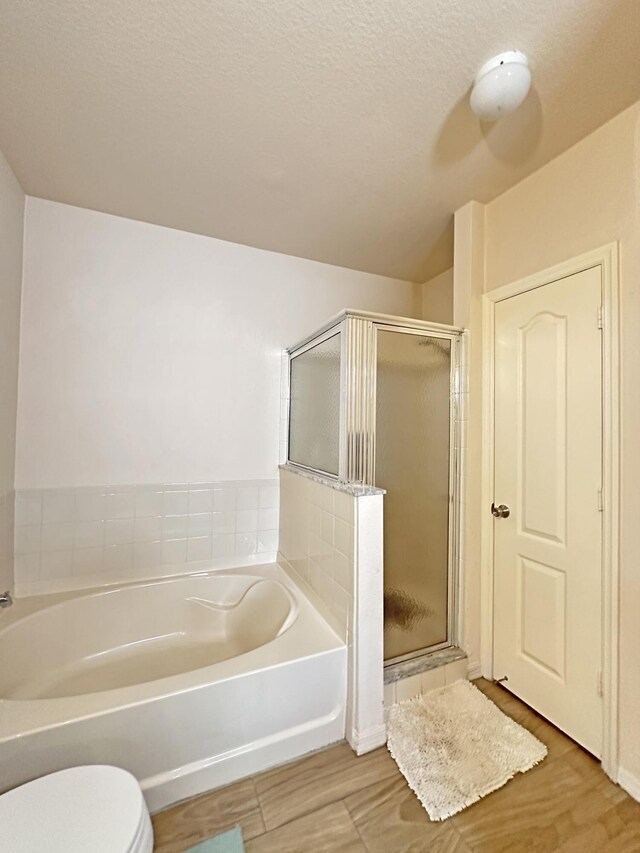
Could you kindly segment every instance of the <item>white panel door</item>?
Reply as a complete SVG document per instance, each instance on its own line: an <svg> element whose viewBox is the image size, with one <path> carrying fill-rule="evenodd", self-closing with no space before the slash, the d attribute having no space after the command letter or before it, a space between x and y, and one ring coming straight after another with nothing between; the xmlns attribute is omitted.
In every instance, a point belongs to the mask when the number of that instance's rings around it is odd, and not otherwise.
<svg viewBox="0 0 640 853"><path fill-rule="evenodd" d="M602 746L601 654L602 514L600 510L602 475L602 402L601 333L597 325L602 292L599 266L495 304L495 394L494 501L509 508L508 517L494 518L494 678L507 678L504 685L599 758Z"/></svg>

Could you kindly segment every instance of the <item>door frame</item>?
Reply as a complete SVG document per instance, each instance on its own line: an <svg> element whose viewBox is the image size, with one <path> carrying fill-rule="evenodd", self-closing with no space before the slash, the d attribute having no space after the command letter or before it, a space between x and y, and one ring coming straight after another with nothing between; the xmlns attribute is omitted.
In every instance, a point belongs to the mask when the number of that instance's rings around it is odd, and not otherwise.
<svg viewBox="0 0 640 853"><path fill-rule="evenodd" d="M494 403L495 399L494 366L495 306L502 301L594 267L601 267L603 296L602 335L602 403L603 529L602 552L602 685L603 711L602 768L614 782L618 776L618 665L619 607L620 367L618 243L614 242L483 294L482 348L483 352L482 405L482 430L483 440L481 528L481 667L484 678L493 678L493 612L494 578L493 521L488 509L493 499L494 471Z"/></svg>

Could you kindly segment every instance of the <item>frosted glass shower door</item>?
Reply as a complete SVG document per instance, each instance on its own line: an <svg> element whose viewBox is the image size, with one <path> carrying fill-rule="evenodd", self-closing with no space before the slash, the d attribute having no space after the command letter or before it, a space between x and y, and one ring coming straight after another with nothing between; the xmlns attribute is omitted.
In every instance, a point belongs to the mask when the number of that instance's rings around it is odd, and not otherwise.
<svg viewBox="0 0 640 853"><path fill-rule="evenodd" d="M375 485L387 490L384 506L384 639L386 660L410 657L428 648L448 643L449 581L449 540L451 431L450 427L451 339L378 327L377 333L376 434Z"/></svg>

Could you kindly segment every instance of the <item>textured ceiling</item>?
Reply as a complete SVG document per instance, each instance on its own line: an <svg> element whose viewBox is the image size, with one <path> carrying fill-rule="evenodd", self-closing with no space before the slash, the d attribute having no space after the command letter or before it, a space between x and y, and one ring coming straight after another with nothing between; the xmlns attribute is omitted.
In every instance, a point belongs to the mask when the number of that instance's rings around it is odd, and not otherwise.
<svg viewBox="0 0 640 853"><path fill-rule="evenodd" d="M470 199L489 201L640 97L640 0L107 0L0 0L0 144L28 194L273 250L411 280L422 280L451 265L451 213ZM468 88L478 66L495 52L515 47L529 53L535 88L519 112L493 126L481 126L468 109Z"/></svg>

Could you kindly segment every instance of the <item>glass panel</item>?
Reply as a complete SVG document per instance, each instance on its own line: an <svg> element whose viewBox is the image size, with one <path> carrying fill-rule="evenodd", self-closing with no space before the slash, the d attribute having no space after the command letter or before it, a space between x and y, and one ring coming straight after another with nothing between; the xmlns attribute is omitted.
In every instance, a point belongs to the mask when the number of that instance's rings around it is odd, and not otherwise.
<svg viewBox="0 0 640 853"><path fill-rule="evenodd" d="M451 342L446 339L379 329L377 335L377 394L376 485L388 490L384 502L384 568L385 604L384 627L385 659L394 659L447 641L449 510L450 421L450 376Z"/></svg>
<svg viewBox="0 0 640 853"><path fill-rule="evenodd" d="M338 476L339 454L340 393L340 368L341 336L339 332L291 359L290 389L289 461Z"/></svg>

